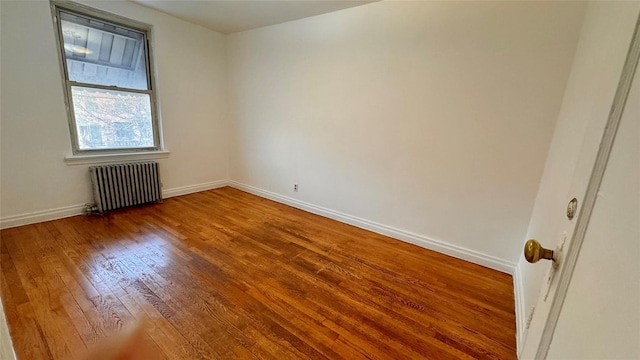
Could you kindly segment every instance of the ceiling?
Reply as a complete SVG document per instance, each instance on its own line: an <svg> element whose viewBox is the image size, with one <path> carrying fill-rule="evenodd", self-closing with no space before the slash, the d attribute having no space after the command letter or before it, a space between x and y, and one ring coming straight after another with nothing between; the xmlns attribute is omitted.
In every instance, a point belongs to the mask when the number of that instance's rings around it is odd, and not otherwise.
<svg viewBox="0 0 640 360"><path fill-rule="evenodd" d="M226 34L272 25L335 11L366 4L374 1L345 0L341 1L321 0L274 1L266 0L255 0L251 1L241 0L212 1L176 0L171 1L163 0L131 0L137 3L169 14L190 22L195 23L215 31Z"/></svg>

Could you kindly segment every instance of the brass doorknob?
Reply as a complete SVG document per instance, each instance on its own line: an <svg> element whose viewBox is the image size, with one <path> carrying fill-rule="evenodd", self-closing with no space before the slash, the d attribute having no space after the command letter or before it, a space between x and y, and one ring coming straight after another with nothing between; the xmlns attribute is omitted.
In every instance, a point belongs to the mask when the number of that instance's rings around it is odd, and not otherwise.
<svg viewBox="0 0 640 360"><path fill-rule="evenodd" d="M543 248L538 241L532 239L527 241L524 247L524 255L527 261L531 263L535 263L542 259L554 260L554 252L555 251Z"/></svg>

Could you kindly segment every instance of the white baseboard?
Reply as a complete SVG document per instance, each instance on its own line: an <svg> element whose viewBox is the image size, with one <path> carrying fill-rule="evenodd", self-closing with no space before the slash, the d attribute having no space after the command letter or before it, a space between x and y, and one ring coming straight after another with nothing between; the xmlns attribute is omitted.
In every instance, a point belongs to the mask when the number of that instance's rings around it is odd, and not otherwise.
<svg viewBox="0 0 640 360"><path fill-rule="evenodd" d="M224 179L216 181L174 188L163 190L163 199L222 187L229 186L263 197L348 224L388 236L445 254L514 275L515 264L509 261L462 247L385 225L315 205L238 182ZM63 218L82 214L85 208L84 203L60 208L45 210L5 217L0 219L0 225L2 229L35 223Z"/></svg>
<svg viewBox="0 0 640 360"><path fill-rule="evenodd" d="M305 202L255 187L230 180L228 185L237 189L300 209L345 223L381 234L441 253L478 264L483 266L507 273L513 274L515 268L515 264L509 261L441 241L428 238L424 236L353 216Z"/></svg>
<svg viewBox="0 0 640 360"><path fill-rule="evenodd" d="M85 209L85 204L78 204L69 206L20 214L6 217L0 218L0 229L10 228L25 225L53 220L79 215L83 214ZM226 179L216 181L179 187L163 190L163 199L217 188L226 186L230 183Z"/></svg>
<svg viewBox="0 0 640 360"><path fill-rule="evenodd" d="M224 179L216 181L198 184L179 187L163 190L162 194L164 199L172 197L190 194L192 193L204 191L222 187L229 185L229 180Z"/></svg>
<svg viewBox="0 0 640 360"><path fill-rule="evenodd" d="M69 206L20 214L1 218L0 221L0 229L10 228L25 225L42 222L64 218L83 214L85 208L85 204L78 204Z"/></svg>
<svg viewBox="0 0 640 360"><path fill-rule="evenodd" d="M524 345L524 341L526 333L527 312L525 308L523 282L520 263L515 268L513 276L514 293L515 303L516 331L517 354L520 358Z"/></svg>

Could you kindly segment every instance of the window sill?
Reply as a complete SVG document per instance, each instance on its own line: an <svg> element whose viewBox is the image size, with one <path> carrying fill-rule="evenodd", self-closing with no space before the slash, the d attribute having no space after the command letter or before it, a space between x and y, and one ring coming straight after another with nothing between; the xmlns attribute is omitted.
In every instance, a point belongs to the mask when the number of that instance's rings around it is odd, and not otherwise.
<svg viewBox="0 0 640 360"><path fill-rule="evenodd" d="M133 152L129 153L107 154L79 155L66 156L64 160L67 165L75 165L98 164L119 162L126 161L135 161L150 160L168 158L171 153L167 150L161 150L163 151L143 152Z"/></svg>

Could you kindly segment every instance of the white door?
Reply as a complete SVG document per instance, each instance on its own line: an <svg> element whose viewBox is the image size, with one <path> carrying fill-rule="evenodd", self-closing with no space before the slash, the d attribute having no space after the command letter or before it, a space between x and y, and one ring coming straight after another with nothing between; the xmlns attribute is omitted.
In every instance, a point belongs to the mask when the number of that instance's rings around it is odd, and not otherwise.
<svg viewBox="0 0 640 360"><path fill-rule="evenodd" d="M580 41L563 105L556 135L560 133L564 137L581 136L582 141L572 164L572 175L567 179L565 204L574 196L578 198L578 216L572 220L555 221L552 235L539 241L552 250L566 239L556 262L559 266L551 280L547 282L548 275L553 272L550 263L526 264L524 271L547 269L520 358L597 359L640 359L640 238L638 229L640 221L640 153L639 149L640 95L638 75L633 77L640 53L639 2L605 3L593 2L588 5ZM580 122L562 121L562 117L585 118L582 133L571 126ZM552 192L555 183L541 187L537 202ZM532 224L537 217L564 216L554 208L551 214L534 214ZM553 145L545 172L559 170L553 167ZM561 145L564 138L554 139L556 149L572 151ZM600 108L604 105L612 110L603 115ZM617 87L607 82L615 78ZM598 78L601 84L592 84ZM606 167L608 158L612 165Z"/></svg>
<svg viewBox="0 0 640 360"><path fill-rule="evenodd" d="M548 359L640 359L640 72L636 71L632 86L595 204L552 340L548 355Z"/></svg>

